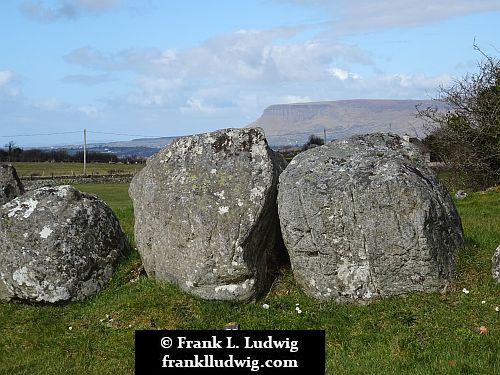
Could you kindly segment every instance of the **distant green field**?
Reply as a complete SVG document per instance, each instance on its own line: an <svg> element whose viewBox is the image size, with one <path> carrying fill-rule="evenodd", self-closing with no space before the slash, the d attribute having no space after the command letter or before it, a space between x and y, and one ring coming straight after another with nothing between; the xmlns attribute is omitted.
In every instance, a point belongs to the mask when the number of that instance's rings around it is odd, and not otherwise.
<svg viewBox="0 0 500 375"><path fill-rule="evenodd" d="M134 280L141 262L136 250L123 262L108 284L96 295L83 301L50 306L12 302L0 304L0 374L134 374L134 329L222 329L228 322L238 322L243 329L258 330L320 329L326 332L326 374L500 374L500 314L494 310L500 306L500 284L495 283L491 275L491 257L496 246L500 244L500 189L470 194L466 199L456 202L463 221L467 245L457 253L457 275L446 294L417 293L375 301L369 305L340 305L333 302L318 301L308 297L297 287L289 267L282 270L269 294L257 303L244 304L235 302L205 301L182 292L174 285L156 282L145 277ZM83 190L98 194L113 208L129 238L133 241L133 208L127 194L128 184L86 184L77 186ZM488 333L479 334L479 326L487 327ZM295 309L298 302L303 313L298 314ZM261 308L265 302L270 309Z"/></svg>
<svg viewBox="0 0 500 375"><path fill-rule="evenodd" d="M28 176L35 175L39 176L64 175L83 175L83 163L56 163L42 162L38 163L32 162L12 162L19 176ZM87 175L96 174L125 173L134 173L141 170L144 166L144 164L119 164L97 163L89 163L87 166Z"/></svg>
<svg viewBox="0 0 500 375"><path fill-rule="evenodd" d="M125 209L130 209L132 206L132 201L128 194L129 183L106 183L104 184L76 184L75 187L82 191L98 195L100 197L110 205L114 211Z"/></svg>

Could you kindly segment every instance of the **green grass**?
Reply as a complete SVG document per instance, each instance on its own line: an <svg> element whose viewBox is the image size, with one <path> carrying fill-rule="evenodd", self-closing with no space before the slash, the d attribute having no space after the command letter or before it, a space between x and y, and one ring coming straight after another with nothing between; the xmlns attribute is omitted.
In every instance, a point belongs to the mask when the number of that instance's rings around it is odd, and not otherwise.
<svg viewBox="0 0 500 375"><path fill-rule="evenodd" d="M16 303L0 303L0 374L132 374L134 370L134 329L220 329L229 322L236 321L245 329L322 329L326 330L327 374L500 374L500 314L494 311L500 304L500 285L495 284L491 276L491 256L500 239L500 191L490 191L485 193L475 193L457 203L465 228L466 246L459 252L456 278L446 294L415 294L376 301L367 306L347 305L316 301L304 295L295 284L290 269L284 269L268 295L256 304L245 304L230 302L204 301L182 292L172 285L158 283L143 277L133 282L141 260L136 252L123 262L109 283L97 295L82 301L53 306L45 306ZM133 239L133 212L125 184L101 185L79 185L82 190L100 194L115 211L129 236ZM483 325L489 328L488 334L478 334L475 329ZM299 316L295 310L295 303L300 303L303 313ZM264 302L271 306L267 311L261 307ZM470 290L469 294L462 293L463 288Z"/></svg>
<svg viewBox="0 0 500 375"><path fill-rule="evenodd" d="M107 183L103 184L97 183L99 184L79 184L73 185L77 188L82 191L89 193L96 194L109 204L115 212L118 210L132 209L132 201L128 194L128 188L129 184L125 183ZM131 218L133 221L133 216Z"/></svg>
<svg viewBox="0 0 500 375"><path fill-rule="evenodd" d="M70 163L28 162L12 162L19 176L29 176L33 175L40 176L63 175L83 175L83 163ZM97 163L87 163L87 174L96 174L125 173L133 173L141 170L145 166L142 164L119 164Z"/></svg>

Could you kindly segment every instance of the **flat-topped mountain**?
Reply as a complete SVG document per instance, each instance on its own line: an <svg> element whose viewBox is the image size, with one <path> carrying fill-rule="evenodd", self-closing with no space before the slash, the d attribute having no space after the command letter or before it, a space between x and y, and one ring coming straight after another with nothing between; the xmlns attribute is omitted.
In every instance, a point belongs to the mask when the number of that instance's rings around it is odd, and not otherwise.
<svg viewBox="0 0 500 375"><path fill-rule="evenodd" d="M443 109L447 106L437 101L425 100L380 100L360 99L356 100L346 100L272 105L266 108L260 118L245 127L260 127L264 129L269 146L302 146L312 133L323 138L326 129L327 141L344 138L351 135L381 132L389 132L401 135L407 134L413 137L423 138L426 134L424 130L424 121L415 116L417 104L423 107L432 106ZM108 152L113 153L121 157L133 155L147 157L155 153L178 137L162 137L158 138L143 138L124 141L101 143L89 143L87 147L89 151ZM83 150L81 144L61 147L75 152Z"/></svg>
<svg viewBox="0 0 500 375"><path fill-rule="evenodd" d="M415 117L416 106L420 104L424 107L431 105L440 105L436 102L428 100L377 100L361 99L357 100L345 100L318 102L272 105L266 108L260 118L247 126L252 127L257 126L263 128L270 144L276 146L303 144L312 133L322 137L326 128L327 140L342 138L356 134L363 134L377 132L390 132L402 135L407 134L420 137L424 137L423 120Z"/></svg>

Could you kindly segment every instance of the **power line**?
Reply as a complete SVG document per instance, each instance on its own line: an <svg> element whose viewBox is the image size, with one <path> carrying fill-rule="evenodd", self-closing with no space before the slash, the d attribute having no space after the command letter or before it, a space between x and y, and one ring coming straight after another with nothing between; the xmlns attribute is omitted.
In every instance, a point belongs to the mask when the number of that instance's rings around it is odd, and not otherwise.
<svg viewBox="0 0 500 375"><path fill-rule="evenodd" d="M24 134L4 135L0 135L0 137L5 138L21 137L44 136L60 135L71 134L81 134L83 131L73 131L69 132L62 132L44 133ZM109 132L104 132L87 130L88 133L98 134L111 135L126 136L137 137L154 138L171 137L173 136L158 135L154 135L132 134L119 133Z"/></svg>
<svg viewBox="0 0 500 375"><path fill-rule="evenodd" d="M6 138L11 137L22 137L41 136L59 135L68 134L72 134L81 133L81 131L75 131L71 132L62 132L46 133L30 134L10 135L0 135L0 137Z"/></svg>
<svg viewBox="0 0 500 375"><path fill-rule="evenodd" d="M138 137L155 138L157 138L168 137L164 135L163 136L153 135L145 135L131 134L117 133L107 132L103 132L93 131L87 130L88 133L100 134L111 135L127 136Z"/></svg>
<svg viewBox="0 0 500 375"><path fill-rule="evenodd" d="M124 136L132 137L155 138L178 138L174 136L158 135L131 134L121 133L107 132L103 132L97 131L87 130L87 133L107 135ZM6 138L25 137L48 136L58 135L77 134L81 134L83 131L70 131L66 132L60 132L44 133L22 134L4 135L0 135L0 138Z"/></svg>

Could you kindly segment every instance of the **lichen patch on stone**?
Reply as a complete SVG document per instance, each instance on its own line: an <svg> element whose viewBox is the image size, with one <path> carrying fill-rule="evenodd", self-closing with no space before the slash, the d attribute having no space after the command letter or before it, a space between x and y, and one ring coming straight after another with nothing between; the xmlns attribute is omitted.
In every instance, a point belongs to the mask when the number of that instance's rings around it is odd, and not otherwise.
<svg viewBox="0 0 500 375"><path fill-rule="evenodd" d="M262 198L264 194L265 188L266 187L260 186L254 186L250 191L250 200L253 202Z"/></svg>
<svg viewBox="0 0 500 375"><path fill-rule="evenodd" d="M221 206L223 207L219 207L218 213L221 215L222 215L229 212L229 207L225 206Z"/></svg>
<svg viewBox="0 0 500 375"><path fill-rule="evenodd" d="M27 218L33 213L36 208L38 204L38 201L31 198L27 200L22 202L18 200L18 204L8 213L8 217L13 217L19 212L23 212L21 211L26 210L22 215L23 218Z"/></svg>
<svg viewBox="0 0 500 375"><path fill-rule="evenodd" d="M61 198L64 198L67 194L70 187L69 185L61 185L63 186L59 186L57 189L56 195Z"/></svg>
<svg viewBox="0 0 500 375"><path fill-rule="evenodd" d="M29 273L29 269L25 266L14 271L12 277L14 281L21 285L24 284L28 286L36 286L36 283L34 283Z"/></svg>
<svg viewBox="0 0 500 375"><path fill-rule="evenodd" d="M53 229L52 229L47 225L43 227L43 229L39 232L41 238L46 239L53 233Z"/></svg>

